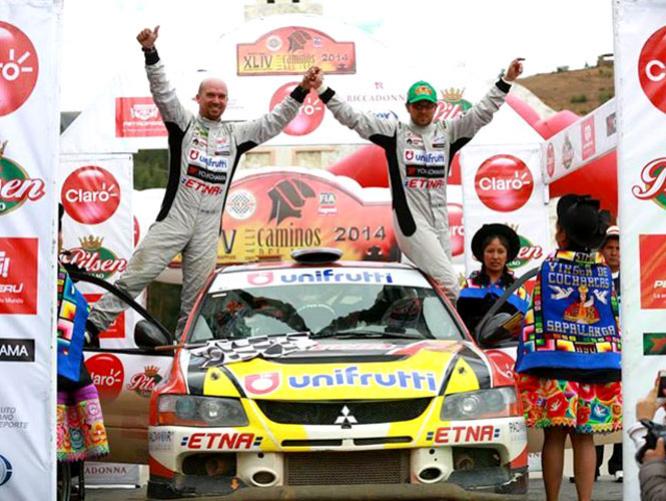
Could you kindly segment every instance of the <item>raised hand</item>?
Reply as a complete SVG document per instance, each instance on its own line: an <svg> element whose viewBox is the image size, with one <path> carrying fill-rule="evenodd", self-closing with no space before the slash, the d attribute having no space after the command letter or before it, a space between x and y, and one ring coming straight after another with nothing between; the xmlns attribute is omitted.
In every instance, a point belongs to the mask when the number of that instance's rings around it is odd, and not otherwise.
<svg viewBox="0 0 666 501"><path fill-rule="evenodd" d="M144 49L153 49L155 42L158 37L159 25L152 30L148 28L143 29L137 36L137 41L141 44Z"/></svg>
<svg viewBox="0 0 666 501"><path fill-rule="evenodd" d="M317 75L322 71L318 67L314 66L308 69L304 75L302 81L300 85L305 89L316 89L320 85L323 80L317 79ZM320 82L317 84L318 80Z"/></svg>
<svg viewBox="0 0 666 501"><path fill-rule="evenodd" d="M503 78L508 82L511 82L515 80L521 75L523 71L523 67L522 63L524 60L524 58L516 58L510 63L507 69Z"/></svg>

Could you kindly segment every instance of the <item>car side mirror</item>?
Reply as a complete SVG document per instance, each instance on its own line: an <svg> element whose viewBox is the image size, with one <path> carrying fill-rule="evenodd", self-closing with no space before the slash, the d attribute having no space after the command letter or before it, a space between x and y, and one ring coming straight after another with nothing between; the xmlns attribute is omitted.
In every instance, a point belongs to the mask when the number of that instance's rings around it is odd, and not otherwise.
<svg viewBox="0 0 666 501"><path fill-rule="evenodd" d="M141 320L136 323L134 333L134 341L137 346L142 349L150 349L171 344L171 340L156 326L147 320Z"/></svg>
<svg viewBox="0 0 666 501"><path fill-rule="evenodd" d="M509 313L503 312L496 314L477 328L477 339L480 345L486 347L494 346L503 341L507 341L513 338L513 325L515 322L515 316Z"/></svg>

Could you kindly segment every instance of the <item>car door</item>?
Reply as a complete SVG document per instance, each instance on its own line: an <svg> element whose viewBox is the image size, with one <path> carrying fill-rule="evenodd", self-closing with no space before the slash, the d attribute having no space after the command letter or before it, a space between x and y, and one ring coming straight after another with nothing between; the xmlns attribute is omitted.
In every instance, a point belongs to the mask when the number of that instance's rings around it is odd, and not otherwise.
<svg viewBox="0 0 666 501"><path fill-rule="evenodd" d="M102 411L110 445L110 454L101 460L109 462L148 464L148 445L147 434L149 411L149 398L152 390L160 381L165 380L172 365L174 351L167 345L172 343L173 335L169 332L139 304L126 297L115 287L101 280L83 273L69 271L74 280L92 283L114 294L148 322L160 328L166 338L165 349L125 348L100 348L86 347L84 351L85 364L99 393ZM113 323L109 330L114 329Z"/></svg>

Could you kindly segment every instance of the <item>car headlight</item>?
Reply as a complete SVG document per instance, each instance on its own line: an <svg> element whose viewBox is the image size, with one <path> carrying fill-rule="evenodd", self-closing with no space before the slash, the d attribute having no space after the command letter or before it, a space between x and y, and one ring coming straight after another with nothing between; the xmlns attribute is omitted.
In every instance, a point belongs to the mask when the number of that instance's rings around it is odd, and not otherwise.
<svg viewBox="0 0 666 501"><path fill-rule="evenodd" d="M440 417L441 420L466 420L493 417L506 417L520 414L518 402L514 387L503 387L497 388L445 395Z"/></svg>
<svg viewBox="0 0 666 501"><path fill-rule="evenodd" d="M238 399L181 395L161 395L158 400L158 424L165 425L206 426L212 427L221 426L248 426L247 415Z"/></svg>

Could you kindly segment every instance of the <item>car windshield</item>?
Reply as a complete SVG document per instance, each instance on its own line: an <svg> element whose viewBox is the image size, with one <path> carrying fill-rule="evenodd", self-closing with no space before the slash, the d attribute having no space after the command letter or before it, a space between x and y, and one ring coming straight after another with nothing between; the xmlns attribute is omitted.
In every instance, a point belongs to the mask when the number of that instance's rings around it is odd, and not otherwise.
<svg viewBox="0 0 666 501"><path fill-rule="evenodd" d="M204 299L188 337L189 343L198 343L216 339L233 339L301 332L308 332L314 337L376 337L460 340L464 336L442 301L425 279L413 270L397 270L403 273L413 273L416 277L401 285L388 274L391 283L340 283L321 280L319 284L300 281L265 284L244 272L220 274ZM310 273L314 278L319 273L330 273L325 270ZM277 278L271 274L271 281L278 282ZM246 275L239 278L229 275ZM252 283L262 283L258 287Z"/></svg>

